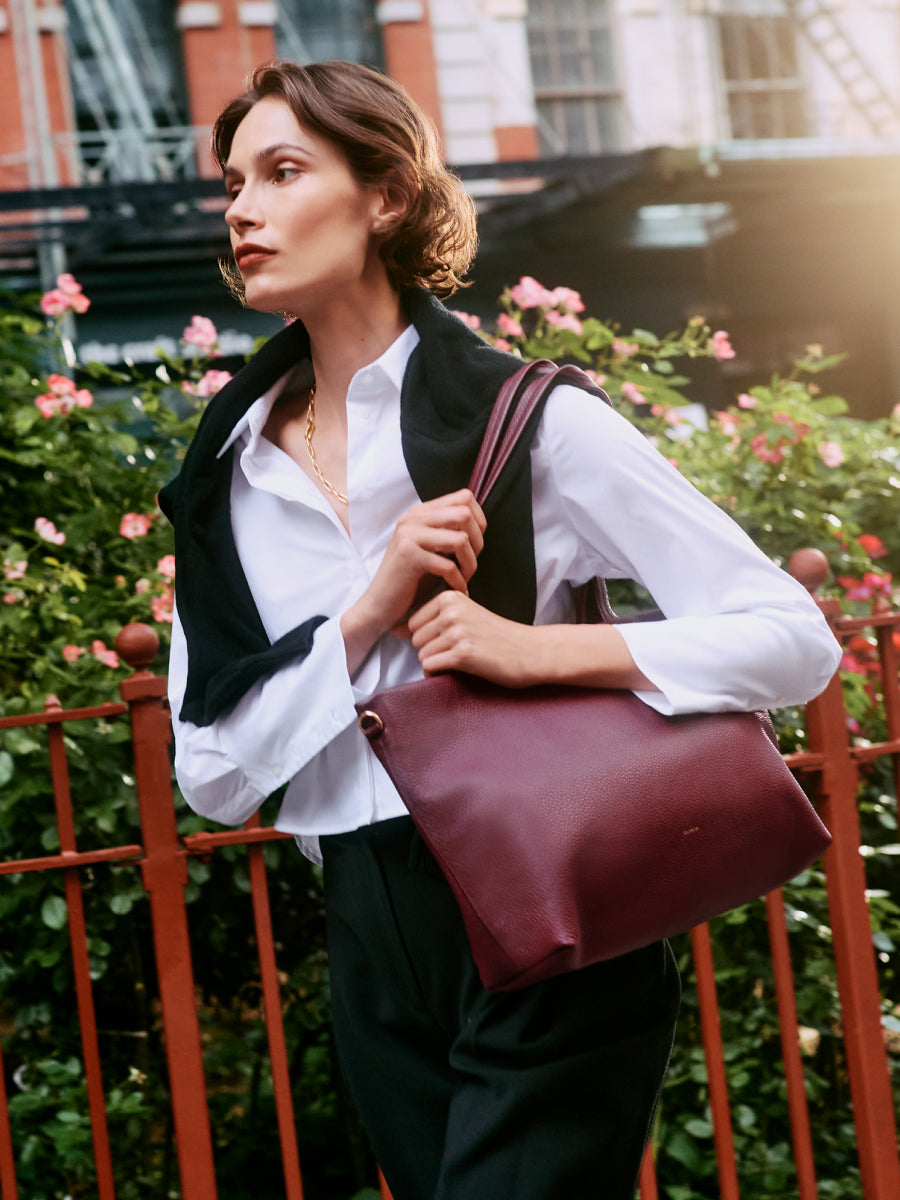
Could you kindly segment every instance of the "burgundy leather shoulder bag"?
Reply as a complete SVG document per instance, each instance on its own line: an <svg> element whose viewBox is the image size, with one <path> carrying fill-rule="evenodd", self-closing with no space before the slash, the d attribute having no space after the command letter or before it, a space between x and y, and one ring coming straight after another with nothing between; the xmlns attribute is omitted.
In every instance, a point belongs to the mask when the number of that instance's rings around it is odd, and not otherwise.
<svg viewBox="0 0 900 1200"><path fill-rule="evenodd" d="M624 953L676 933L762 895L796 875L824 851L831 837L781 757L768 713L661 715L628 691L548 685L512 690L462 673L448 673L381 691L359 706L359 726L391 778L425 842L442 869L460 907L483 984L494 991L515 988ZM557 384L570 382L597 391L579 369L540 361L526 365L501 389L470 484L476 499L483 503L534 408ZM602 620L616 620L598 580L598 602Z"/></svg>

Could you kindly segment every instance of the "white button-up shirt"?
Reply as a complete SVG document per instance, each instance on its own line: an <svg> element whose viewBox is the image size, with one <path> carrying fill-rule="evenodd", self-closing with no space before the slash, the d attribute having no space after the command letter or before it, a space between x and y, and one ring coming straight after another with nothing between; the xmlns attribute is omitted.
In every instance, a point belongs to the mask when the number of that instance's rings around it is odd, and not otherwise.
<svg viewBox="0 0 900 1200"><path fill-rule="evenodd" d="M326 614L308 657L254 686L231 712L204 728L179 720L187 673L187 647L176 611L168 683L176 738L176 771L181 790L195 811L226 824L240 824L281 784L288 784L275 825L296 835L305 854L318 859L317 835L342 832L405 812L402 802L356 725L355 704L379 689L423 677L412 643L387 634L379 640L354 678L348 674L339 618L364 592L376 572L399 516L419 502L401 451L400 394L404 371L419 334L411 325L380 358L354 375L347 395L349 536L325 497L298 464L261 434L281 383L251 405L221 452L233 452L232 523L236 547L265 629L272 642L315 614ZM732 520L696 491L630 423L597 398L575 387L561 386L551 394L531 450L534 538L537 581L536 624L572 620L572 587L596 576L637 579L651 593L667 620L619 627L638 668L661 690L638 695L662 713L759 709L803 702L823 689L839 662L838 644L805 590L766 558Z"/></svg>

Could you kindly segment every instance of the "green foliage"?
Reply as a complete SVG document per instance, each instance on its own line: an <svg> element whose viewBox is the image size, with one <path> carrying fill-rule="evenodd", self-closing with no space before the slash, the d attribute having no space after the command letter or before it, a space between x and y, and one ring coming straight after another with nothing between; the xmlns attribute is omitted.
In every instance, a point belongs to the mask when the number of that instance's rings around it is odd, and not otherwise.
<svg viewBox="0 0 900 1200"><path fill-rule="evenodd" d="M8 1103L13 1140L21 1147L17 1166L20 1191L32 1200L53 1200L64 1195L86 1195L92 1184L96 1188L92 1132L81 1062L75 1056L62 1061L52 1058L38 1060L17 1072L15 1081L18 1090ZM124 1082L106 1092L107 1123L111 1139L123 1140L133 1148L139 1145L141 1124L149 1112L140 1089L145 1080L139 1071L132 1069ZM117 1194L125 1200L137 1200L146 1194L143 1188L147 1181L139 1156L132 1153Z"/></svg>
<svg viewBox="0 0 900 1200"><path fill-rule="evenodd" d="M153 499L185 450L204 398L224 382L215 372L215 334L195 317L179 357L160 355L154 371L75 364L60 324L8 300L0 317L0 716L35 711L52 692L66 708L114 699L127 668L116 661L114 638L128 620L152 623L163 643L154 669L164 672L172 601L172 541ZM835 359L813 348L787 372L749 390L723 413L707 414L687 404L690 364L698 358L729 358L728 336L697 319L663 337L583 317L578 294L524 280L504 293L494 339L524 357L574 361L594 374L622 411L704 492L721 505L779 562L805 546L825 551L834 572L825 589L860 614L893 595L890 572L900 569L900 416L860 422L818 383ZM21 1189L36 1200L88 1197L95 1192L64 896L54 872L28 872L0 880L0 1018ZM188 861L187 891L222 1200L263 1200L283 1194L244 846ZM124 1199L178 1196L147 902L137 866L124 862L81 871L117 1187ZM265 845L290 1066L307 1194L315 1200L374 1200L372 1158L334 1071L319 873L287 841ZM721 917L714 927L719 991L742 1194L748 1200L781 1200L796 1194L773 983L761 903ZM785 888L819 1181L822 1200L860 1197L823 874L816 867ZM655 1134L661 1193L671 1200L705 1200L718 1195L707 1082L687 938L676 944L687 987L678 1041ZM80 848L111 846L141 841L126 721L111 719L67 724L65 738ZM900 1052L898 839L896 799L888 763L868 766L860 807L874 938L885 995L885 1028L893 1056ZM0 733L0 860L57 853L59 846L44 731L19 729ZM884 737L877 653L862 634L849 643L844 672L848 707L857 739ZM799 711L778 714L783 748L803 748L805 735ZM206 826L178 801L179 830L185 835ZM621 588L616 601L629 607L647 599Z"/></svg>

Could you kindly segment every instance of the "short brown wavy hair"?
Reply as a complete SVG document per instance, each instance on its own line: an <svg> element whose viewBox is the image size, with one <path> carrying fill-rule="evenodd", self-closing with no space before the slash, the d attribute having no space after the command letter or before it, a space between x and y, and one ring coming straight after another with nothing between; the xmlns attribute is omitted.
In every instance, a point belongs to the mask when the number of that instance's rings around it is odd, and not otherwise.
<svg viewBox="0 0 900 1200"><path fill-rule="evenodd" d="M246 90L223 109L213 126L212 147L216 162L224 171L236 129L253 106L266 96L284 100L302 126L340 147L358 183L372 186L390 180L406 201L405 214L380 245L380 254L395 288L421 285L443 299L465 285L462 277L469 268L477 246L475 206L461 182L444 166L435 129L406 91L393 80L360 64L338 61L301 64L278 60L258 67L248 79ZM223 274L232 290L243 299L243 283L233 263L222 263Z"/></svg>

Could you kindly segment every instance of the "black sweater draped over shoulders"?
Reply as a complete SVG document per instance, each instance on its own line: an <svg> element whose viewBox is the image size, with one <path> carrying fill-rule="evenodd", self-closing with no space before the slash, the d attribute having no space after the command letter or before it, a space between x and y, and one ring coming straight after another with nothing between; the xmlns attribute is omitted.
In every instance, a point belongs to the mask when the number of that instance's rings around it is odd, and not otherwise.
<svg viewBox="0 0 900 1200"><path fill-rule="evenodd" d="M188 679L180 719L205 726L230 710L252 686L309 653L316 628L335 613L312 616L272 644L267 636L236 551L231 522L232 450L219 453L247 409L289 370L310 356L309 336L297 320L271 338L247 365L210 402L177 476L160 492L159 505L174 526L178 609L188 646ZM516 356L494 349L423 288L403 291L403 307L421 338L409 360L401 390L400 422L403 454L417 494L424 502L467 485L499 386L523 364ZM529 624L534 620L536 597L529 445L540 416L537 412L486 505L487 533L469 594L478 602L511 619Z"/></svg>

